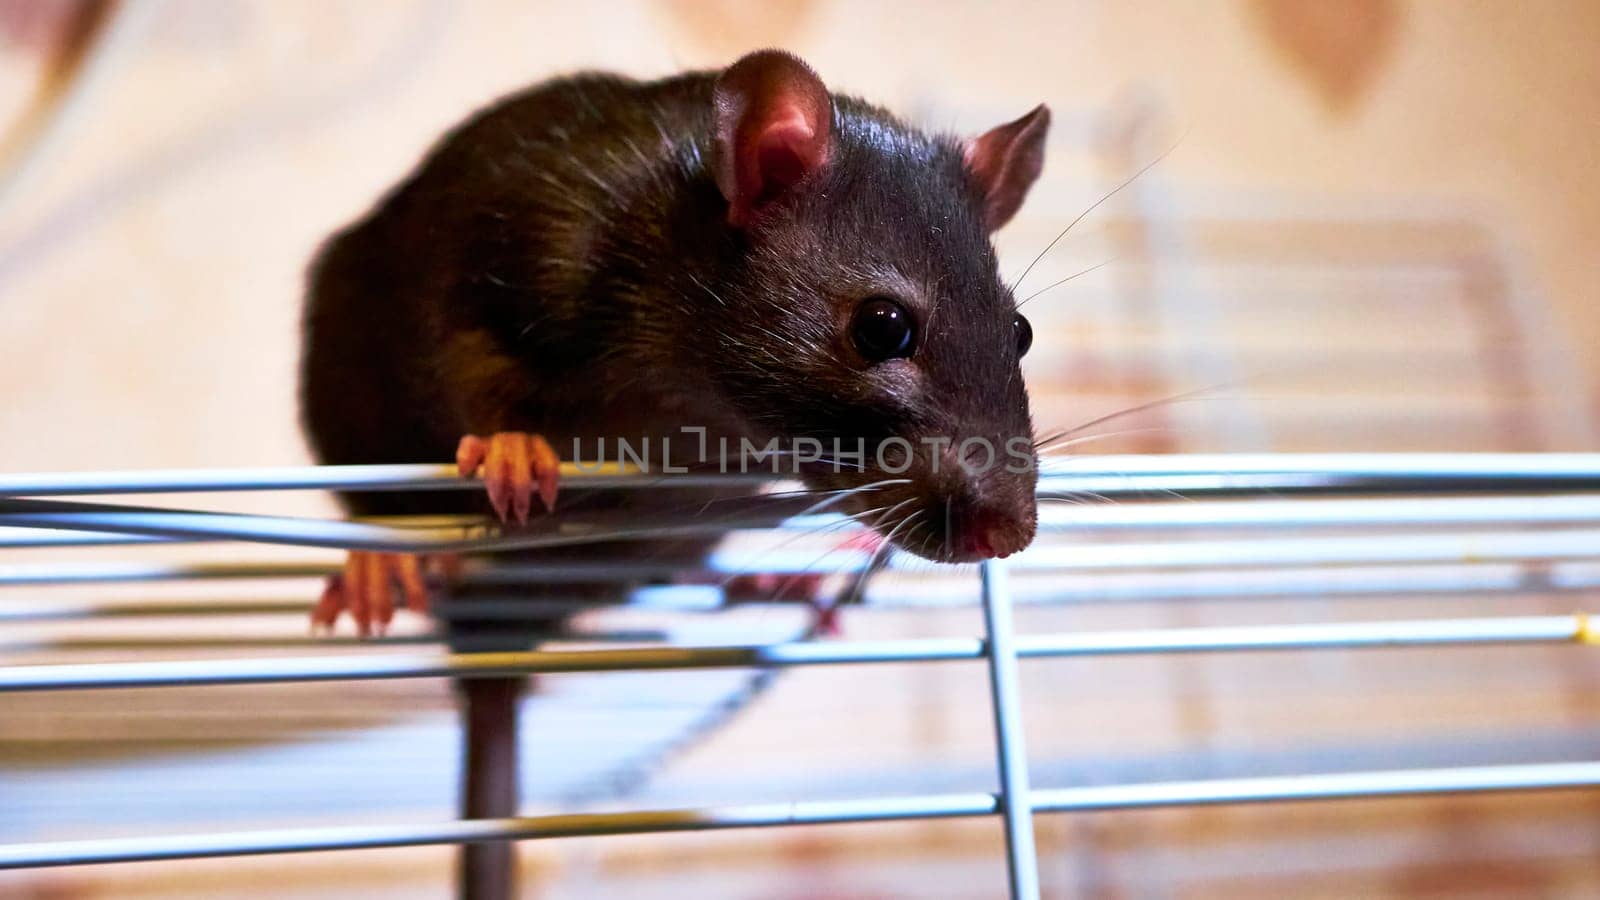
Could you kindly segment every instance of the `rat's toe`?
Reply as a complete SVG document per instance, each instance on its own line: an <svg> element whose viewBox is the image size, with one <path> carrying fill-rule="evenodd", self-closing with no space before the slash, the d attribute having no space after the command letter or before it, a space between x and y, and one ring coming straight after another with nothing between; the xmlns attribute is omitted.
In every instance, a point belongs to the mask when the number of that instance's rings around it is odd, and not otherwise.
<svg viewBox="0 0 1600 900"><path fill-rule="evenodd" d="M400 584L406 607L419 614L426 613L428 606L427 590L423 576L423 560L416 556L408 554L396 554L394 564L395 576Z"/></svg>
<svg viewBox="0 0 1600 900"><path fill-rule="evenodd" d="M331 631L345 605L341 575L334 575L327 578L322 594L312 610L310 618L313 632Z"/></svg>
<svg viewBox="0 0 1600 900"><path fill-rule="evenodd" d="M389 554L372 553L367 564L368 579L365 585L367 596L366 604L371 620L378 634L382 635L393 618L394 602L394 565Z"/></svg>
<svg viewBox="0 0 1600 900"><path fill-rule="evenodd" d="M351 617L356 625L358 634L366 636L370 629L370 614L368 606L367 584L368 580L367 553L359 551L352 551L347 558L342 581L344 600Z"/></svg>
<svg viewBox="0 0 1600 900"><path fill-rule="evenodd" d="M532 511L532 499L536 491L546 510L552 509L557 495L560 461L554 450L542 436L517 432L498 432L486 438L469 435L462 438L457 450L457 467L465 477L481 471L491 504L500 520L525 525Z"/></svg>
<svg viewBox="0 0 1600 900"><path fill-rule="evenodd" d="M483 438L473 435L467 435L462 437L458 445L456 460L459 472L464 477L471 477L475 475L486 459L489 447L488 442Z"/></svg>
<svg viewBox="0 0 1600 900"><path fill-rule="evenodd" d="M539 496L547 511L553 511L557 496L560 470L560 459L553 447L540 435L527 435L532 475L537 483Z"/></svg>

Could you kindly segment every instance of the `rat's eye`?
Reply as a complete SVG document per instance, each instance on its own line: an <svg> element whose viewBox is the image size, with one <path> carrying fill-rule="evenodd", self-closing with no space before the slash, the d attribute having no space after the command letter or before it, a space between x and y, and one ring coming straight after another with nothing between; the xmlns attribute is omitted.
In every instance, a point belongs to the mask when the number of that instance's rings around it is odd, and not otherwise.
<svg viewBox="0 0 1600 900"><path fill-rule="evenodd" d="M1033 338L1033 332L1030 323L1026 317L1018 314L1015 318L1013 323L1019 357L1024 356L1030 348Z"/></svg>
<svg viewBox="0 0 1600 900"><path fill-rule="evenodd" d="M899 302L883 297L872 297L863 301L856 310L851 325L852 336L856 347L863 357L874 362L911 356L915 340L915 329L911 314Z"/></svg>

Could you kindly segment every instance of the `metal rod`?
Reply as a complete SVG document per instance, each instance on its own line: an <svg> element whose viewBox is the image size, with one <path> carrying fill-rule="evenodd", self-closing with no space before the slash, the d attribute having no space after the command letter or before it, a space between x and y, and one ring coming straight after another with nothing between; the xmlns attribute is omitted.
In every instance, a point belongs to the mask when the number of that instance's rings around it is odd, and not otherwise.
<svg viewBox="0 0 1600 900"><path fill-rule="evenodd" d="M816 502L810 496L752 496L726 499L713 514L683 516L682 511L664 510L648 516L612 511L541 517L522 527L506 531L483 519L473 526L388 526L370 522L241 514L50 500L0 498L0 525L73 531L106 532L168 538L240 540L283 545L416 553L490 551L583 544L606 541L724 533L731 530L774 527Z"/></svg>
<svg viewBox="0 0 1600 900"><path fill-rule="evenodd" d="M1303 487L1427 490L1457 490L1466 488L1561 485L1600 488L1600 454L1564 453L1497 454L1493 453L1348 454L1197 454L1055 457L1040 463L1043 480L1062 479L1060 487L1096 489L1090 482L1116 489L1158 491L1171 484L1160 479L1188 479L1186 491L1233 491L1276 484ZM423 464L20 474L0 477L0 497L277 490L482 490L478 482L460 477L453 466ZM566 463L562 471L563 482L572 486L618 488L767 482L793 477L793 473L758 472L717 474L649 472L611 462L595 467Z"/></svg>
<svg viewBox="0 0 1600 900"><path fill-rule="evenodd" d="M696 831L983 816L996 814L1001 806L994 795L973 793L818 802L806 802L460 821L421 824L335 827L0 845L0 869L47 867L509 840ZM1600 763L1580 762L1249 778L1036 790L1034 807L1041 812L1095 811L1235 803L1326 800L1464 793L1600 788Z"/></svg>
<svg viewBox="0 0 1600 900"><path fill-rule="evenodd" d="M185 539L162 538L139 535L129 535L107 532L81 532L59 529L47 529L24 527L0 527L0 549L19 548L43 548L47 547L124 545L154 543L171 543Z"/></svg>
<svg viewBox="0 0 1600 900"><path fill-rule="evenodd" d="M1500 562L1600 560L1600 529L1552 531L1456 532L1423 535L1391 534L1289 538L1100 543L1038 543L1009 561L1014 572L1123 572L1170 569L1263 568L1420 564L1478 564ZM468 571L465 578L478 584L580 581L624 577L666 577L697 569L721 574L764 573L789 574L817 571L820 563L815 549L767 548L745 553L716 553L699 565L622 558L488 566ZM147 563L67 563L0 565L0 586L223 578L321 577L336 571L331 562L319 565L306 563L221 564ZM828 572L859 572L871 554L842 547L827 557ZM500 540L433 541L417 541L431 552L479 550ZM333 547L341 544L334 536L281 537L271 542ZM352 543L356 547L405 548L399 539L386 536ZM502 543L520 546L543 543L537 538L506 537Z"/></svg>
<svg viewBox="0 0 1600 900"><path fill-rule="evenodd" d="M1592 564L1563 564L1534 568L1511 564L1421 566L1414 568L1295 568L1198 574L1181 570L1106 575L1036 574L1012 583L1014 605L1142 602L1178 598L1201 600L1241 600L1302 597L1456 597L1494 592L1538 591L1545 594L1600 589L1600 568ZM66 599L0 603L0 622L50 622L179 616L306 615L311 601L308 596L226 601L210 599L90 600ZM867 589L866 609L891 609L968 606L976 602L977 594L928 589L942 577L921 573L878 582ZM595 598L540 599L476 597L453 599L451 614L481 620L524 619L532 613L559 615L598 608ZM710 584L644 586L627 595L625 605L642 610L707 611L725 608L720 589Z"/></svg>
<svg viewBox="0 0 1600 900"><path fill-rule="evenodd" d="M1041 462L1041 476L1070 475L1289 474L1323 474L1336 478L1361 477L1407 479L1489 479L1498 481L1564 479L1600 486L1600 453L1422 453L1257 453L1100 455L1048 457Z"/></svg>
<svg viewBox="0 0 1600 900"><path fill-rule="evenodd" d="M1176 598L1219 600L1301 597L1453 597L1491 592L1539 591L1543 593L1586 591L1600 587L1600 566L1590 563L1559 563L1531 568L1515 564L1434 565L1411 568L1294 568L1203 573L1182 570L1084 575L1035 573L1013 588L1015 601L1031 605L1072 603L1135 602ZM0 622L40 622L185 615L220 616L307 613L309 599L305 597L221 602L204 598L186 599L12 602L0 603ZM60 584L241 574L260 577L332 574L334 566L300 566L263 572L196 572L163 566L107 569L95 566L86 567L0 570L0 584ZM452 614L487 620L526 618L529 614L561 615L598 608L594 597L543 598L476 596L452 601ZM867 608L953 607L973 604L977 595L929 589L930 575L904 575L868 588ZM665 585L639 587L616 602L635 608L680 611L721 609L727 605L715 585Z"/></svg>
<svg viewBox="0 0 1600 900"><path fill-rule="evenodd" d="M1017 665L1016 647L1006 566L1002 560L985 560L980 569L986 639L984 643L995 731L1000 803L1004 826L1009 890L1013 900L1037 900L1039 893L1038 865L1033 830L1033 811Z"/></svg>
<svg viewBox="0 0 1600 900"><path fill-rule="evenodd" d="M720 807L458 821L412 825L338 827L48 843L0 845L0 869L200 858L245 855L583 836L677 832L872 821L916 820L993 815L998 804L991 794L975 793L840 801L782 803Z"/></svg>
<svg viewBox="0 0 1600 900"><path fill-rule="evenodd" d="M1438 527L1506 525L1510 524L1575 525L1600 523L1600 496L1592 494L1543 494L1502 497L1423 497L1364 499L1273 499L1265 501L1220 501L1047 504L1040 509L1039 525L1042 530L1138 530L1183 528L1382 527Z"/></svg>
<svg viewBox="0 0 1600 900"><path fill-rule="evenodd" d="M1473 563L1542 560L1600 559L1600 529L1554 531L1460 532L1432 534L1386 534L1267 539L1208 540L1096 544L1074 543L1039 543L1018 555L1013 565L1016 570L1119 571L1174 568L1265 567L1320 565L1384 565L1430 563Z"/></svg>
<svg viewBox="0 0 1600 900"><path fill-rule="evenodd" d="M1035 808L1041 812L1065 812L1242 803L1312 801L1494 791L1513 791L1600 787L1600 762L1556 763L1246 778L1040 790L1035 792Z"/></svg>
<svg viewBox="0 0 1600 900"><path fill-rule="evenodd" d="M188 580L234 579L320 578L336 573L340 568L331 562L323 563L296 562L244 564L220 563L190 563L99 562L93 563L65 563L0 565L0 586L21 586Z"/></svg>
<svg viewBox="0 0 1600 900"><path fill-rule="evenodd" d="M1188 599L1199 600L1238 600L1305 597L1440 597L1537 591L1543 594L1600 588L1600 567L1593 563L1520 564L1505 563L1424 565L1411 567L1292 567L1266 570L1235 569L1204 572L1189 570L1090 574L1032 573L1014 581L1013 590L1017 604L1035 605ZM894 581L867 592L868 608L892 608L971 605L975 594L928 588L938 584L937 576L901 574Z"/></svg>
<svg viewBox="0 0 1600 900"><path fill-rule="evenodd" d="M316 650L332 647L385 647L430 645L445 642L446 635L432 632L362 638L354 636L241 635L232 633L167 636L132 635L128 636L85 636L17 638L0 637L0 653L45 652L97 652L127 650L286 649ZM670 636L664 631L644 628L597 630L558 627L540 636L547 640L571 643L625 643L632 644L667 641Z"/></svg>
<svg viewBox="0 0 1600 900"><path fill-rule="evenodd" d="M698 585L643 585L615 598L543 595L537 597L485 594L450 598L447 617L483 621L523 621L530 617L561 617L605 607L624 606L661 611L712 611L725 608L722 590L715 584ZM27 604L0 603L0 623L185 616L225 616L291 614L304 618L310 607L310 596L294 598L270 598L217 601L204 598L152 600L73 600Z"/></svg>
<svg viewBox="0 0 1600 900"><path fill-rule="evenodd" d="M127 494L301 490L369 491L424 490L483 490L481 482L461 476L454 465L406 464L398 465L368 465L85 472L0 475L0 497L28 497ZM742 481L756 483L778 480L783 476L768 472L716 474L651 472L618 463L575 464L563 463L560 476L563 484L587 488L627 488L654 487L665 482L670 486L726 485Z"/></svg>
<svg viewBox="0 0 1600 900"><path fill-rule="evenodd" d="M205 598L142 600L74 600L28 604L0 603L0 623L23 622L65 622L102 619L165 617L293 615L305 616L311 604L308 597L273 599L248 599L222 602Z"/></svg>
<svg viewBox="0 0 1600 900"><path fill-rule="evenodd" d="M0 693L32 691L448 677L492 677L521 674L764 667L975 660L985 657L985 642L975 638L933 638L904 640L801 642L780 644L463 654L360 655L299 658L231 659L0 667ZM1585 614L1553 616L1113 631L1016 637L1015 650L1020 658L1068 657L1188 652L1223 652L1530 644L1571 642L1600 643Z"/></svg>
<svg viewBox="0 0 1600 900"><path fill-rule="evenodd" d="M1507 525L1575 525L1600 523L1600 496L1581 494L1548 494L1506 497L1439 497L1364 499L1276 499L1271 502L1220 501L1047 504L1039 511L1040 531L1129 530L1310 527L1325 528L1421 526L1440 527ZM159 516L134 519L172 532L165 536L74 530L56 527L57 516L32 516L37 525L0 527L0 548L122 544L223 540L241 532L219 531L216 526L235 522L248 525L255 517L224 520L219 514L172 510ZM390 526L410 535L439 535L449 538L485 531L489 523L479 516L439 516L423 530L378 518L348 523L370 527ZM801 531L846 529L845 517L834 514L797 516L772 523L773 527ZM114 528L116 520L102 513L94 517ZM293 519L286 521L315 523L322 520ZM16 514L15 521L28 521L24 514ZM185 520L182 516L206 517Z"/></svg>

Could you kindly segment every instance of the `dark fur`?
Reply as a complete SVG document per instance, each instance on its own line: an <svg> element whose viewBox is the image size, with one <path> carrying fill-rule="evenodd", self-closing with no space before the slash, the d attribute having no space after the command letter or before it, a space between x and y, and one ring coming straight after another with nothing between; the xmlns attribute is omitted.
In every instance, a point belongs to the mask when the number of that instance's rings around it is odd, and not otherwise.
<svg viewBox="0 0 1600 900"><path fill-rule="evenodd" d="M1007 438L1032 436L1013 332L1014 298L1001 283L984 223L982 190L967 171L957 139L923 134L861 100L835 95L831 163L776 202L746 231L727 225L728 205L711 176L713 74L693 74L647 83L594 74L556 80L500 101L449 133L411 175L362 220L330 239L311 272L302 381L304 421L319 459L329 464L450 461L462 434L514 430L542 433L565 459L574 439L671 434L686 424L737 437L905 438L985 436L1002 449ZM978 506L1011 510L1033 531L1032 473L961 479L948 459L936 478L922 457L910 473L917 483L859 498L855 510L916 497L883 531L919 507L926 513L897 542L936 559L947 555L951 532ZM906 299L923 323L916 359L868 366L849 339L849 314L864 296L887 293ZM363 495L348 500L363 514L449 508L470 495ZM871 470L808 478L815 486L834 487L884 479Z"/></svg>

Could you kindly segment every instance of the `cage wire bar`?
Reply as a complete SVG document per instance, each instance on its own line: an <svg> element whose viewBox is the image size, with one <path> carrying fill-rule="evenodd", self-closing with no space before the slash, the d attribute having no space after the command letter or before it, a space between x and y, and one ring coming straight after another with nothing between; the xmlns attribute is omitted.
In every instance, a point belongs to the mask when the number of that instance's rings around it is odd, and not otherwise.
<svg viewBox="0 0 1600 900"><path fill-rule="evenodd" d="M799 666L984 660L996 734L997 792L422 823L0 845L0 869L576 836L1000 815L1004 824L1010 896L1034 899L1039 889L1031 820L1036 813L1459 793L1600 787L1600 762L1548 763L1038 789L1029 787L1017 665L1019 659L1099 655L1545 644L1600 644L1588 614L1015 635L1009 573L1178 569L1220 565L1281 566L1600 559L1600 526L1600 489L1600 454L1323 454L1094 457L1051 461L1041 472L1039 496L1198 501L1045 510L1044 529L1255 528L1394 525L1457 528L1553 524L1570 530L1542 533L1509 531L1153 543L1085 548L1049 546L979 568L985 630L983 637L620 649L0 666L0 693L120 688L415 678L475 678L540 673ZM548 530L501 536L469 520L422 523L344 522L55 500L71 496L269 490L473 489L448 466L358 466L310 468L0 476L0 547L232 540L347 549L480 550L559 543ZM323 574L321 566L54 565L0 568L0 585ZM814 527L832 514L762 497L707 527ZM569 484L610 489L727 482L718 476L568 467ZM679 523L650 522L634 534L678 533ZM615 536L598 520L579 537ZM1230 501L1264 492L1279 495L1269 502ZM55 543L21 537L40 530L56 535ZM771 481L781 476L746 473L733 480ZM715 570L736 573L746 563L722 561ZM859 572L865 557L840 567Z"/></svg>

